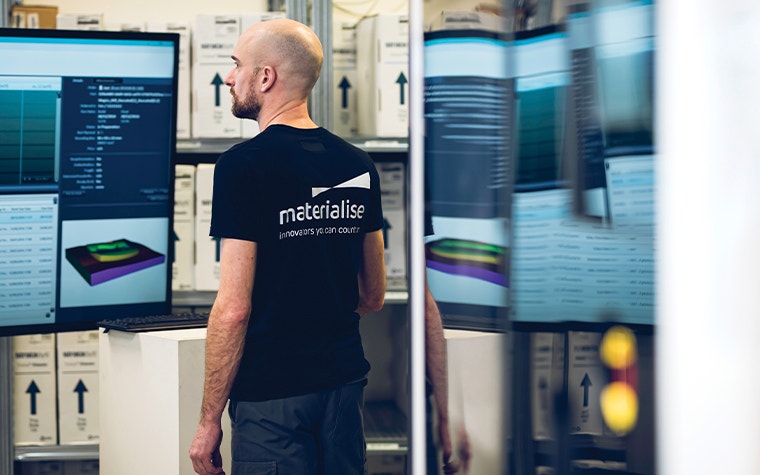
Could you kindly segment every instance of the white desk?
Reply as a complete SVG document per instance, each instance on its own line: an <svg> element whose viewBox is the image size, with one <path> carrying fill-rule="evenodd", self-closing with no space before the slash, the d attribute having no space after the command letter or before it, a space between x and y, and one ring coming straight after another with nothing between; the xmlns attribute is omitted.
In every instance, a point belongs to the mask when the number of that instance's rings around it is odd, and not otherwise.
<svg viewBox="0 0 760 475"><path fill-rule="evenodd" d="M509 369L505 364L506 352L511 342L505 334L445 329L444 333L447 345L449 402L449 420L453 445L457 448L458 438L457 428L462 426L466 429L470 443L471 461L468 473L472 475L485 474L506 473L505 447L511 435L502 425L509 427L509 423L504 417L510 414L504 410L510 405L510 392L507 385L510 380Z"/></svg>
<svg viewBox="0 0 760 475"><path fill-rule="evenodd" d="M194 473L187 453L198 423L203 389L206 329L188 329L184 330L132 333L113 331L100 333L100 472L111 475L132 475L138 473L150 473L166 475L185 475ZM224 438L222 448L224 467L229 470L231 461L229 447L229 420L225 412L223 420Z"/></svg>

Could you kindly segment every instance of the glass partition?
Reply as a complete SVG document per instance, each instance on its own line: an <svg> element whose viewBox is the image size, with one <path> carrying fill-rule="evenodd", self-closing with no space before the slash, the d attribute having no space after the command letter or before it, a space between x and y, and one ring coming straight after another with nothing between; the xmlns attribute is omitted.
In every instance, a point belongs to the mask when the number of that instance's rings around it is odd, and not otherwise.
<svg viewBox="0 0 760 475"><path fill-rule="evenodd" d="M654 416L655 264L655 207L657 143L654 125L655 4L651 1L601 0L508 0L498 5L453 0L425 2L424 67L424 150L426 206L434 232L425 237L427 279L447 332L450 419L454 427L454 456L464 443L471 473L558 474L620 473L641 475L654 473L656 461ZM489 381L486 386L473 382L473 375Z"/></svg>

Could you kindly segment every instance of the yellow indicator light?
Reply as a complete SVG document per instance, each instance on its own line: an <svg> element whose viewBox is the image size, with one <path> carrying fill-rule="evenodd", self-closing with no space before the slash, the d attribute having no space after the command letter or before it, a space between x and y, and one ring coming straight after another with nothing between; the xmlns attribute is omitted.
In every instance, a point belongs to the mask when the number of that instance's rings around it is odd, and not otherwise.
<svg viewBox="0 0 760 475"><path fill-rule="evenodd" d="M623 435L631 431L636 425L638 414L638 398L636 392L627 384L623 382L612 382L602 390L600 398L602 414L607 426L619 435Z"/></svg>
<svg viewBox="0 0 760 475"><path fill-rule="evenodd" d="M635 363L637 358L636 349L636 339L634 333L628 328L621 326L616 326L609 329L604 335L600 345L600 356L604 364L610 368L616 370L621 370L630 366Z"/></svg>

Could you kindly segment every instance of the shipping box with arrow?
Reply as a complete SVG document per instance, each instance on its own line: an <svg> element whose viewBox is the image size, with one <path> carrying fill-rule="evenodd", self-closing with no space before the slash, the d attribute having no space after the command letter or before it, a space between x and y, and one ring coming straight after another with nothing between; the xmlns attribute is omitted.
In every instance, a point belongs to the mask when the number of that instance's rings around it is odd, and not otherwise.
<svg viewBox="0 0 760 475"><path fill-rule="evenodd" d="M338 26L333 42L332 52L333 56L333 73L332 77L334 98L332 102L333 112L333 122L332 131L336 134L343 137L352 137L358 135L357 99L357 91L359 84L357 73L357 63L356 24L352 22L343 22Z"/></svg>
<svg viewBox="0 0 760 475"><path fill-rule="evenodd" d="M230 57L241 31L241 15L232 15L197 14L192 39L192 134L193 138L240 138L242 134L242 121L230 113L231 102L229 89L224 83L224 78L233 66Z"/></svg>
<svg viewBox="0 0 760 475"><path fill-rule="evenodd" d="M381 14L363 19L358 25L356 30L357 46L357 68L360 85L358 89L358 126L360 135L368 137L408 137L409 90L408 85L408 66L409 58L408 37L409 27L407 14Z"/></svg>
<svg viewBox="0 0 760 475"><path fill-rule="evenodd" d="M56 380L55 359L55 334L33 334L13 336L13 436L14 446L44 446L57 444Z"/></svg>
<svg viewBox="0 0 760 475"><path fill-rule="evenodd" d="M99 387L98 330L57 333L58 381L59 427L60 445L93 444L99 443Z"/></svg>

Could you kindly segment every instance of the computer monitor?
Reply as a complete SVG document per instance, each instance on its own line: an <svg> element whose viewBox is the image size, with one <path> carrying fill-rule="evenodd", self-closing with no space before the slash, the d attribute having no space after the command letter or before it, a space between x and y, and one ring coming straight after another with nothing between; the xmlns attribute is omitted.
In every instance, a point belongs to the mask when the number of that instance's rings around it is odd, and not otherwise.
<svg viewBox="0 0 760 475"><path fill-rule="evenodd" d="M170 312L171 304L171 281L174 162L176 149L178 34L164 33L0 29L0 238L0 336L95 329L97 321L113 317L136 316Z"/></svg>
<svg viewBox="0 0 760 475"><path fill-rule="evenodd" d="M613 5L572 14L561 28L546 28L518 33L513 50L517 97L514 193L512 197L510 283L511 318L519 327L569 322L588 324L615 322L648 327L654 323L655 285L655 241L654 237L655 151L652 124L653 4L646 2L617 2ZM618 81L621 75L635 79Z"/></svg>
<svg viewBox="0 0 760 475"><path fill-rule="evenodd" d="M446 327L473 330L502 330L505 324L507 313L509 245L508 224L510 185L508 132L514 83L508 71L507 54L509 42L504 34L482 30L444 30L425 33L424 47L425 63L425 164L427 204L435 234L425 239L427 278Z"/></svg>

